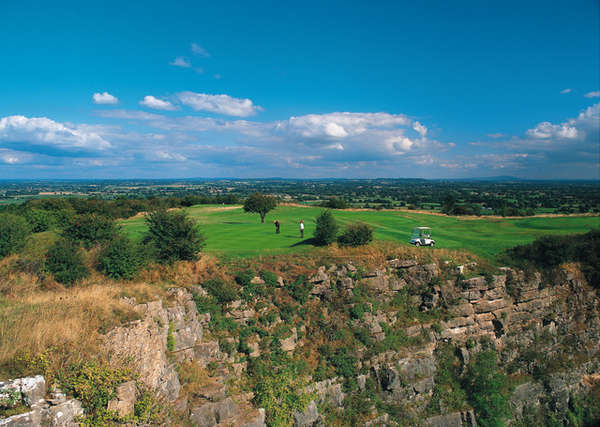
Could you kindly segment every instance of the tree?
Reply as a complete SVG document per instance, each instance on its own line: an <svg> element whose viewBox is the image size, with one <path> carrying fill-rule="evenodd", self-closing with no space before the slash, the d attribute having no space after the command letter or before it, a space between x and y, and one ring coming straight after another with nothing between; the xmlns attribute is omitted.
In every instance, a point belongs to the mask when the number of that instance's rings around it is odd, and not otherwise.
<svg viewBox="0 0 600 427"><path fill-rule="evenodd" d="M277 204L277 201L275 197L270 196L259 193L254 193L246 199L243 208L245 212L259 213L261 218L261 223L264 223L265 217L268 212L276 208Z"/></svg>
<svg viewBox="0 0 600 427"><path fill-rule="evenodd" d="M183 212L160 210L152 211L145 219L148 226L148 232L144 238L144 242L152 245L156 259L162 263L171 263L178 260L193 260L197 259L197 254L203 247L205 243L205 238L200 232L197 223Z"/></svg>
<svg viewBox="0 0 600 427"><path fill-rule="evenodd" d="M53 274L56 281L67 285L71 285L75 282L90 275L82 253L78 245L71 240L63 238L57 241L48 251L46 257L46 265L49 271Z"/></svg>
<svg viewBox="0 0 600 427"><path fill-rule="evenodd" d="M333 215L330 210L324 210L316 219L316 227L314 235L315 243L322 246L328 245L334 242L336 238L336 235L338 230L338 226Z"/></svg>
<svg viewBox="0 0 600 427"><path fill-rule="evenodd" d="M125 236L117 236L100 252L98 268L102 273L109 277L116 279L132 279L139 270L142 265L142 261L141 248Z"/></svg>
<svg viewBox="0 0 600 427"><path fill-rule="evenodd" d="M112 240L115 236L117 232L117 228L113 219L108 217L92 213L87 213L76 217L67 228L66 227L63 233L65 237L83 245L88 249L96 245L106 243Z"/></svg>
<svg viewBox="0 0 600 427"><path fill-rule="evenodd" d="M335 209L346 209L348 208L348 204L346 200L342 198L338 198L334 196L327 201L323 203L323 206L328 208Z"/></svg>
<svg viewBox="0 0 600 427"><path fill-rule="evenodd" d="M31 231L35 233L47 231L54 223L54 219L52 213L49 211L41 209L27 209L25 212L25 217L31 227Z"/></svg>
<svg viewBox="0 0 600 427"><path fill-rule="evenodd" d="M26 220L22 217L11 214L2 214L0 217L0 258L18 251L24 246L26 239L30 233L30 228Z"/></svg>

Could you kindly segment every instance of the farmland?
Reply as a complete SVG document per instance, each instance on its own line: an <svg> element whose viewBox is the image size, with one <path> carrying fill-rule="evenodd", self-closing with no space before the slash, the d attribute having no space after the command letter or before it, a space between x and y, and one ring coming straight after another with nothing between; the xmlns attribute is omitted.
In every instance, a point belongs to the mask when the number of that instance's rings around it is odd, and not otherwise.
<svg viewBox="0 0 600 427"><path fill-rule="evenodd" d="M562 234L583 233L600 226L600 216L567 216L512 218L482 217L458 217L394 210L334 210L334 216L341 227L350 222L357 221L366 222L373 227L375 240L396 241L407 245L412 228L418 226L428 226L432 228L437 247L442 248L467 250L491 260L504 250L519 244L527 243L544 234ZM197 220L206 238L206 252L226 256L251 256L308 251L313 248L308 239L312 236L315 226L315 218L323 208L296 206L281 206L267 215L266 223L261 225L259 215L244 213L241 206L196 205L185 209L189 215ZM133 238L140 239L146 229L144 217L140 215L120 222L124 231ZM299 238L298 223L302 218L306 225L304 241ZM281 234L276 235L272 222L276 219L281 222Z"/></svg>

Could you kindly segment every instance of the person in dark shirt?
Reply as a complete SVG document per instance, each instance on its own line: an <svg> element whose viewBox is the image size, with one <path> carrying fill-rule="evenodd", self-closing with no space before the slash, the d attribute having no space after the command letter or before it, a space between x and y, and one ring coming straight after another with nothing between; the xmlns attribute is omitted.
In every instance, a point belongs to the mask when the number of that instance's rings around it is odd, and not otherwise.
<svg viewBox="0 0 600 427"><path fill-rule="evenodd" d="M277 220L275 220L274 223L276 230L276 234L280 234L280 222Z"/></svg>

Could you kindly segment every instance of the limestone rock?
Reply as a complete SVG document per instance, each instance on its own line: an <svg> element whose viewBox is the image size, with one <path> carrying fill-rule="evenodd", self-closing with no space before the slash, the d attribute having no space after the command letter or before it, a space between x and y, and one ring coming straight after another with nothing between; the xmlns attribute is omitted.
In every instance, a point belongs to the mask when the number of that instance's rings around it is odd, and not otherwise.
<svg viewBox="0 0 600 427"><path fill-rule="evenodd" d="M307 406L303 412L294 412L294 427L308 427L313 426L319 417L318 407L313 399Z"/></svg>
<svg viewBox="0 0 600 427"><path fill-rule="evenodd" d="M137 399L137 390L135 381L128 381L118 386L116 391L117 397L108 403L108 410L115 411L122 417L133 414L134 412L134 406Z"/></svg>

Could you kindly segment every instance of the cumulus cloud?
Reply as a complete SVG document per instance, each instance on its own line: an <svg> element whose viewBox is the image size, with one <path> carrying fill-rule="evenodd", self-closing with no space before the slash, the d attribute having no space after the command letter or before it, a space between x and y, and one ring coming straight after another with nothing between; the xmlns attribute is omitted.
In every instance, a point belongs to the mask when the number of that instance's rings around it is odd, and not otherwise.
<svg viewBox="0 0 600 427"><path fill-rule="evenodd" d="M578 133L576 128L567 124L556 125L549 122L542 122L534 128L527 131L527 135L534 138L539 139L550 139L554 138L569 139L573 139L578 137Z"/></svg>
<svg viewBox="0 0 600 427"><path fill-rule="evenodd" d="M567 94L571 92L572 90L571 88L567 88L562 90L559 92L562 94Z"/></svg>
<svg viewBox="0 0 600 427"><path fill-rule="evenodd" d="M30 118L15 115L4 117L0 119L0 143L21 149L26 151L27 149L35 151L31 146L47 146L67 150L75 149L96 150L103 150L111 147L111 144L106 140L96 131L88 128L60 123L44 117L34 118Z"/></svg>
<svg viewBox="0 0 600 427"><path fill-rule="evenodd" d="M575 140L592 141L592 137L597 137L599 126L600 128L600 103L597 103L582 111L577 117L560 124L555 124L548 122L542 122L532 129L527 130L526 135L537 140L547 140L551 143L559 144L563 141L568 140Z"/></svg>
<svg viewBox="0 0 600 427"><path fill-rule="evenodd" d="M185 91L177 94L178 99L183 104L188 106L197 111L203 111L231 116L244 117L255 115L258 111L262 111L261 107L256 105L249 99L245 99L235 98L225 94L213 95Z"/></svg>
<svg viewBox="0 0 600 427"><path fill-rule="evenodd" d="M423 137L425 137L427 133L427 128L417 121L415 121L413 125L413 129Z"/></svg>
<svg viewBox="0 0 600 427"><path fill-rule="evenodd" d="M159 99L153 96L149 95L145 96L143 100L139 102L139 104L148 108L152 108L152 109L172 111L177 109L171 102Z"/></svg>
<svg viewBox="0 0 600 427"><path fill-rule="evenodd" d="M305 138L341 138L357 136L376 129L390 129L399 126L406 126L410 124L410 119L403 115L395 115L387 113L362 113L336 112L325 114L313 114L301 116L294 116L285 122L279 122L279 127L287 129L290 134L301 136Z"/></svg>
<svg viewBox="0 0 600 427"><path fill-rule="evenodd" d="M102 92L104 93L94 93L93 96L93 102L96 104L117 104L118 102L118 98L112 95L107 92Z"/></svg>
<svg viewBox="0 0 600 427"><path fill-rule="evenodd" d="M192 43L191 45L191 49L194 54L205 57L209 57L210 55L208 51L204 48L196 43Z"/></svg>
<svg viewBox="0 0 600 427"><path fill-rule="evenodd" d="M180 57L176 57L173 61L169 63L170 65L184 68L188 68L192 67L190 62L187 58L179 56Z"/></svg>
<svg viewBox="0 0 600 427"><path fill-rule="evenodd" d="M588 98L595 98L600 97L600 91L593 91L585 94L584 96Z"/></svg>

